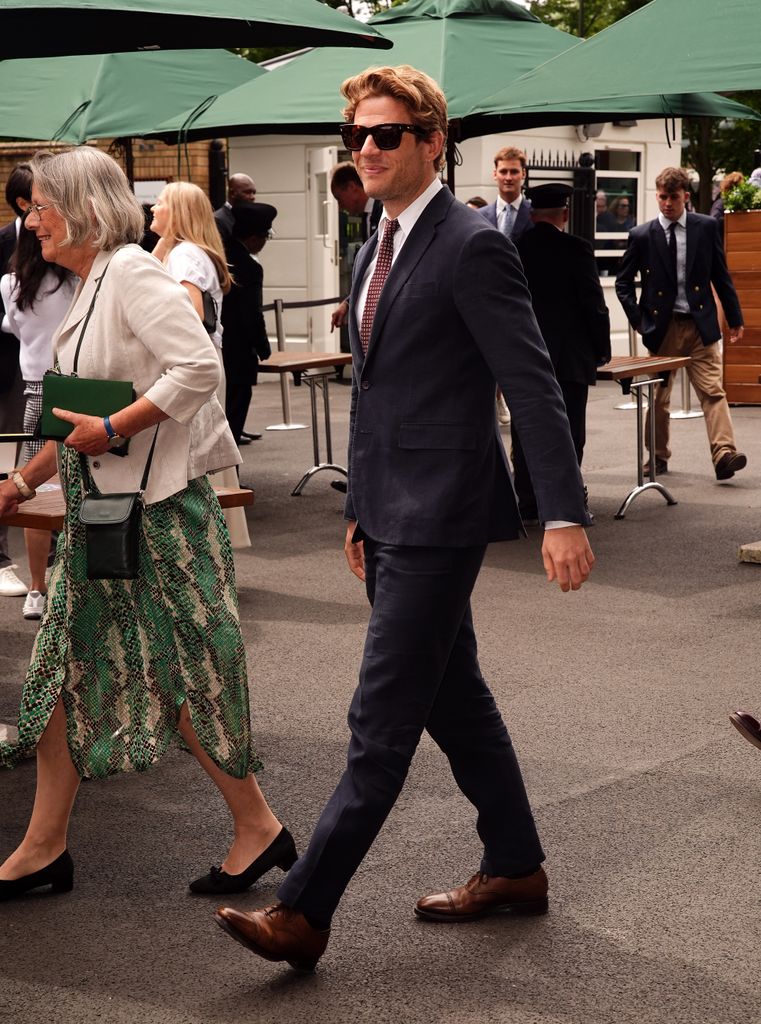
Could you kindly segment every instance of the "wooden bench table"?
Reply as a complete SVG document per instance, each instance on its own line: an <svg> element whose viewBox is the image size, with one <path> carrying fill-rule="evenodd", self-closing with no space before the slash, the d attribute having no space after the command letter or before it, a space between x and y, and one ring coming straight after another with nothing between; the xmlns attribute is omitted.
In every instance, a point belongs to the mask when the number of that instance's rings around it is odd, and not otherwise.
<svg viewBox="0 0 761 1024"><path fill-rule="evenodd" d="M655 418L651 414L649 431L650 437L649 481L644 482L643 390L647 389L649 405L652 411L654 404L654 388L664 382L669 373L679 369L690 361L688 357L662 357L655 355L642 356L615 356L606 364L597 369L597 380L618 380L624 394L635 393L636 399L637 461L637 484L627 495L615 515L615 519L623 519L629 507L638 496L648 490L656 490L664 497L668 505L676 505L676 501L665 487L656 480L655 435Z"/></svg>
<svg viewBox="0 0 761 1024"><path fill-rule="evenodd" d="M53 489L39 490L35 497L21 504L16 514L0 517L0 524L21 527L33 529L60 530L63 525L65 506L64 498L60 486L56 484ZM214 489L222 508L249 506L254 504L254 492L248 489L220 487Z"/></svg>

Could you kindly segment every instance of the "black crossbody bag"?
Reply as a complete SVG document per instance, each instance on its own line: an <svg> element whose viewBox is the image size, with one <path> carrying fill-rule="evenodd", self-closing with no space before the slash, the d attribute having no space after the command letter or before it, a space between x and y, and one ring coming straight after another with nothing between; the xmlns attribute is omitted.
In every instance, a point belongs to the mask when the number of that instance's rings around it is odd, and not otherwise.
<svg viewBox="0 0 761 1024"><path fill-rule="evenodd" d="M106 579L134 579L138 575L139 565L142 512L144 506L143 495L146 487L159 429L157 425L138 492L101 494L91 477L86 456L80 454L83 482L88 488L82 499L78 520L84 525L86 542L87 576L89 580Z"/></svg>

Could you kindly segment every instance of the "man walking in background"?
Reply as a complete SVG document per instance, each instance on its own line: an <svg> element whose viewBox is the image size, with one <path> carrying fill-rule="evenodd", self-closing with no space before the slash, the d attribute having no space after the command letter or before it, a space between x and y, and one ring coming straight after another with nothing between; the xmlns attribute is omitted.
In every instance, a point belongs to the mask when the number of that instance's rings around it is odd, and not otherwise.
<svg viewBox="0 0 761 1024"><path fill-rule="evenodd" d="M703 410L716 478L720 481L730 479L747 465L746 455L738 451L723 382L718 313L712 289L713 285L722 304L729 327L729 343L739 342L743 334L743 320L739 302L727 266L719 224L714 218L687 212L686 206L689 196L689 177L683 168L667 167L656 178L656 195L660 212L656 219L631 229L616 281L616 291L631 324L641 335L648 351L664 356L689 356L686 371ZM666 473L671 455L669 408L674 374L670 374L667 382L656 388L654 404L656 451L649 454L657 474ZM637 301L634 281L639 275L642 282L641 297ZM649 408L645 429L645 445L649 448Z"/></svg>

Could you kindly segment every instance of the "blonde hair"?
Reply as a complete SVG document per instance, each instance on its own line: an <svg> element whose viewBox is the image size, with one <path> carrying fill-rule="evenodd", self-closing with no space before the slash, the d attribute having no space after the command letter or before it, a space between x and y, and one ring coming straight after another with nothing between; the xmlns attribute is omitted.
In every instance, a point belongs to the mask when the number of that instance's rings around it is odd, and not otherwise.
<svg viewBox="0 0 761 1024"><path fill-rule="evenodd" d="M527 160L525 152L522 149L512 146L500 148L494 157L494 167L496 168L500 162L519 161L524 172L527 170Z"/></svg>
<svg viewBox="0 0 761 1024"><path fill-rule="evenodd" d="M131 189L128 179L116 161L100 150L86 145L58 153L39 153L31 161L34 186L58 209L65 222L67 234L62 245L82 246L88 243L100 250L110 251L120 245L140 242L144 232L144 217L142 209Z"/></svg>
<svg viewBox="0 0 761 1024"><path fill-rule="evenodd" d="M161 204L166 206L167 216L166 228L163 238L169 244L163 262L173 247L183 241L191 242L203 250L209 257L214 265L223 295L229 292L232 282L225 256L224 248L209 199L200 187L190 182L173 182L166 185L158 197Z"/></svg>
<svg viewBox="0 0 761 1024"><path fill-rule="evenodd" d="M402 103L409 109L413 122L428 134L438 131L443 135L442 147L434 162L436 172L443 167L448 133L447 104L444 94L436 82L428 75L408 65L401 65L396 67L371 68L343 82L340 90L348 102L343 112L346 122L353 121L358 104L364 99L371 97L388 96Z"/></svg>

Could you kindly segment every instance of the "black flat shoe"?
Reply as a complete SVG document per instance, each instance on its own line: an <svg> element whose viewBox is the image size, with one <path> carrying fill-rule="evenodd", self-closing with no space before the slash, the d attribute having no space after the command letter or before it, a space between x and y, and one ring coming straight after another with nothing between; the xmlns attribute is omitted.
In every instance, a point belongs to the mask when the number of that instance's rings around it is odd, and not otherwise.
<svg viewBox="0 0 761 1024"><path fill-rule="evenodd" d="M244 892L275 865L287 872L297 859L297 854L293 838L284 826L268 848L240 874L229 874L218 867L212 865L209 874L195 880L189 884L190 891L197 894L226 894Z"/></svg>
<svg viewBox="0 0 761 1024"><path fill-rule="evenodd" d="M51 884L53 893L60 893L72 891L73 885L73 874L74 870L73 861L67 849L58 858L42 869L17 879L11 880L0 880L0 902L12 899L34 889Z"/></svg>

